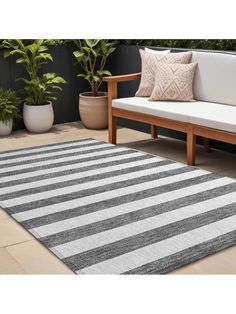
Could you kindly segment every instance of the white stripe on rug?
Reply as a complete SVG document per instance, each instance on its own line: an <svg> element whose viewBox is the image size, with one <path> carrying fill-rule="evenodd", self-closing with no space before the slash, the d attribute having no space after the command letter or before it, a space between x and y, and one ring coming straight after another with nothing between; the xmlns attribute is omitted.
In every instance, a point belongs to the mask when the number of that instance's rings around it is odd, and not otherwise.
<svg viewBox="0 0 236 314"><path fill-rule="evenodd" d="M40 166L51 165L62 162L67 162L69 163L70 161L82 159L86 158L93 157L101 156L109 154L115 154L116 152L120 152L127 151L127 148L117 148L113 150L107 150L89 153L77 156L78 155L68 157L64 157L53 160L54 159L50 159L43 161L30 164L31 163L27 164L21 165L20 166L21 171L23 169L34 168ZM19 165L11 167L8 167L0 169L0 173L2 173L19 170Z"/></svg>
<svg viewBox="0 0 236 314"><path fill-rule="evenodd" d="M8 175L4 177L1 177L1 183L27 178L33 178L36 176L42 175L50 173L56 173L60 171L65 171L70 170L87 167L95 165L101 165L105 163L113 162L114 161L118 161L131 158L136 157L144 156L144 154L140 152L133 152L127 151L127 154L118 155L117 157L114 153L114 157L108 157L108 158L89 161L84 162L80 162L78 158L78 163L70 164L62 166L54 167L50 168L50 170L48 169L43 169L32 172L27 172L15 175ZM163 158L155 157L157 161L159 161L163 160Z"/></svg>
<svg viewBox="0 0 236 314"><path fill-rule="evenodd" d="M163 195L152 197L152 199L144 199L117 206L91 213L68 219L63 220L53 223L35 228L29 230L30 232L38 237L44 237L75 228L80 227L87 225L107 219L115 217L120 215L129 213L153 206L157 206L164 203L172 200L167 195ZM236 192L226 194L207 200L199 202L186 206L174 209L156 217L160 217L164 215L171 218L178 218L175 216L184 214L189 217L208 211L236 202ZM202 191L206 191L205 189Z"/></svg>
<svg viewBox="0 0 236 314"><path fill-rule="evenodd" d="M138 249L93 265L82 269L76 272L78 273L87 274L120 274L149 263L191 247L193 246L225 234L235 230L236 220L236 215L232 216L190 231L178 235L164 240Z"/></svg>
<svg viewBox="0 0 236 314"><path fill-rule="evenodd" d="M52 190L42 192L38 193L31 193L30 195L22 196L3 201L6 207L30 203L34 201L38 201L49 198L54 197L70 194L79 191L83 191L89 189L100 187L107 185L124 181L126 181L144 176L160 173L165 171L177 169L185 167L184 164L173 163L171 164L154 168L137 171L132 172L116 176L98 180L91 181L66 187L60 188L60 185ZM172 178L175 176L171 176L166 179L168 183L172 182ZM206 173L200 170L196 171L193 168L194 172L198 172L202 175ZM161 182L162 179L156 179Z"/></svg>
<svg viewBox="0 0 236 314"><path fill-rule="evenodd" d="M180 182L189 179L201 176L207 173L206 171L196 170L196 171L180 174L182 175L176 175L158 180L130 186L128 190L127 187L114 190L106 192L88 196L77 199L51 205L30 210L18 213L11 215L19 221L25 221L34 218L40 217L54 213L69 210L73 208L80 207L90 204L111 199L115 197L119 197L148 189L149 189L166 185L170 183ZM218 184L218 186L227 184L232 182L232 180L225 178L222 178L215 180ZM200 183L204 184L204 188L207 189L207 187L211 185L211 182ZM182 197L182 188L177 191L179 197ZM194 185L187 188L192 190L194 195ZM173 190L170 194L174 194Z"/></svg>
<svg viewBox="0 0 236 314"><path fill-rule="evenodd" d="M154 216L125 225L85 237L58 245L50 249L54 252L58 253L65 258L109 244L113 243L126 238L148 231L173 223L204 213L217 208L221 207L221 202L217 203L210 201L202 202L203 204L199 203L192 205L180 208L169 212ZM233 202L232 199L228 202L226 197L224 200L225 205L235 202L235 192ZM203 207L207 205L210 207Z"/></svg>
<svg viewBox="0 0 236 314"><path fill-rule="evenodd" d="M74 153L78 153L92 150L101 149L109 147L109 145L101 144L98 143L98 145L96 145L81 147L76 148L70 147L69 149L57 151L49 152L42 152L37 154L37 155L28 155L23 157L19 157L14 159L4 160L4 165L9 165L8 169L12 169L10 167L10 165L12 162L13 164L17 162L22 163L20 162L34 161L41 158L48 158L48 159L56 157L54 156L59 156L63 154L68 155L66 154Z"/></svg>
<svg viewBox="0 0 236 314"><path fill-rule="evenodd" d="M138 160L139 161L130 162L113 166L108 166L103 168L99 168L87 171L70 174L58 177L55 177L33 181L27 183L27 189L28 189L45 186L52 184L58 183L65 182L68 180L72 180L77 179L93 176L119 170L133 168L131 167L141 166L149 164L155 163L158 161L157 160L154 156L153 158ZM26 189L26 184L24 183L19 183L19 184L12 186L0 188L0 195L13 192L24 190Z"/></svg>

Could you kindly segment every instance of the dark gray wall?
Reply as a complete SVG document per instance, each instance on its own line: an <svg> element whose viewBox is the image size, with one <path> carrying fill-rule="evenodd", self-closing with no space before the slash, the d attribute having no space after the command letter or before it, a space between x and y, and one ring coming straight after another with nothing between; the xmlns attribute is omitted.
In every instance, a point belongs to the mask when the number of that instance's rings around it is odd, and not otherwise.
<svg viewBox="0 0 236 314"><path fill-rule="evenodd" d="M141 67L139 53L139 49L143 47L139 46L120 46L117 50L115 54L111 57L109 61L111 70L113 75L132 73L141 71ZM119 84L118 91L118 97L129 97L134 95L138 88L139 81L132 81L128 82L124 82ZM121 119L118 120L120 125L136 129L145 132L150 132L150 127L148 124L137 122ZM236 146L234 145L211 140L211 146L215 148L227 151L232 153L236 153ZM163 135L172 137L177 138L182 140L186 140L186 135L180 132L170 130L162 128L160 128L159 133ZM178 49L174 48L176 49L172 49L172 52L176 52L187 51L187 49ZM198 138L197 142L201 145L203 141L202 138ZM168 48L159 48L149 47L158 50L163 50Z"/></svg>

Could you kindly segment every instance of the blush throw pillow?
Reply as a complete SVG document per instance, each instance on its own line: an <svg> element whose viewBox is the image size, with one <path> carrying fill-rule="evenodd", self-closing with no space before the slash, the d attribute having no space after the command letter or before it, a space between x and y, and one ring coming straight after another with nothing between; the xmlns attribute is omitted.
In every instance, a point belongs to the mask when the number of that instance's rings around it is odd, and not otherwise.
<svg viewBox="0 0 236 314"><path fill-rule="evenodd" d="M193 101L193 81L197 63L185 64L175 64L159 63L156 67L155 84L151 96L149 100L157 101L158 100L187 101Z"/></svg>
<svg viewBox="0 0 236 314"><path fill-rule="evenodd" d="M192 51L180 53L170 53L166 55L160 54L154 54L148 53L141 49L140 50L142 72L140 84L138 90L135 95L135 96L144 97L148 97L150 96L152 92L154 87L155 75L156 66L159 62L166 63L176 63L185 64L189 62L192 55Z"/></svg>

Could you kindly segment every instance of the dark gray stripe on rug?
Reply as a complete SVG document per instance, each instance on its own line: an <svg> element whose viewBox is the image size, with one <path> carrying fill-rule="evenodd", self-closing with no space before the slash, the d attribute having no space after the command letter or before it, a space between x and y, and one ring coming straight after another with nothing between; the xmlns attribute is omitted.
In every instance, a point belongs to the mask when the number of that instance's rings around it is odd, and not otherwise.
<svg viewBox="0 0 236 314"><path fill-rule="evenodd" d="M141 183L144 183L162 179L167 177L185 173L195 171L191 168L187 167L183 167L178 169L164 172L156 174L123 181L94 188L90 188L83 190L67 194L60 195L55 197L50 197L38 201L34 201L29 203L25 203L23 209L21 205L10 206L13 213L17 213L26 211L41 207L48 206L73 200L78 199L79 203L79 199L90 196L106 192L115 190L126 187L137 185ZM177 188L183 188L181 187L192 185L201 182L212 180L218 178L218 176L211 174L205 174L200 177L184 180L174 184L168 184L158 188L154 188L157 192L159 188L161 192L162 193L170 188L171 189L172 185Z"/></svg>
<svg viewBox="0 0 236 314"><path fill-rule="evenodd" d="M59 149L60 150L63 146L75 143L79 143L83 144L83 142L87 142L89 140L94 141L94 139L80 139L82 140L69 141L60 143L50 144L43 145L29 148L23 148L6 152L0 152L0 161L2 161L16 158L16 153L20 153L21 154L17 154L17 158L20 157L29 156L33 156L34 154L38 154L38 151L35 150L43 149L40 151L42 152L46 149L44 148L49 148L51 149L46 151L49 152L57 151L57 149ZM87 145L91 145L92 143L90 144L84 144ZM58 148L54 148L54 147L58 147ZM14 151L14 154L10 154L13 153ZM96 142L99 143L99 141ZM30 149L30 153L29 151Z"/></svg>
<svg viewBox="0 0 236 314"><path fill-rule="evenodd" d="M90 161L94 161L102 159L104 159L116 156L131 154L133 153L134 154L137 152L133 150L127 150L119 152L113 151L113 153L111 149L111 153L105 155L92 157L88 157L77 160L76 159L71 161L66 161L55 163L53 164L53 168L63 166L69 165ZM32 167L24 169L15 170L2 173L0 173L0 178L3 177L7 177L13 175L22 174L28 172L33 172L44 169L51 169L52 167L52 165L50 164L48 165L39 166L35 167Z"/></svg>
<svg viewBox="0 0 236 314"><path fill-rule="evenodd" d="M48 224L75 217L91 213L111 207L133 202L137 200L140 200L148 198L152 196L159 195L168 191L168 192L175 191L179 189L179 182L173 183L158 188L154 188L135 193L130 194L120 197L116 197L108 200L97 202L79 207L72 208L68 211L64 211L46 215L41 217L30 219L26 221L21 222L22 225L29 229L38 227L43 225ZM219 177L216 175L213 174L187 180L181 183L182 188L186 187L193 186L197 184L210 181ZM236 186L234 186L234 187L236 191ZM22 211L25 209L22 207ZM10 211L7 208L6 211Z"/></svg>
<svg viewBox="0 0 236 314"><path fill-rule="evenodd" d="M0 182L0 188L18 185L23 184L30 183L34 181L38 181L66 175L85 172L88 171L102 168L125 164L125 163L130 162L145 160L151 159L154 157L150 155L141 155L143 156L131 157L116 161L111 161L102 163L89 166L85 166L82 168L72 169L55 172L42 175L39 175L27 178L14 180L5 182L3 183ZM159 166L167 164L174 163L174 161L164 160L162 161L158 161L157 163Z"/></svg>
<svg viewBox="0 0 236 314"><path fill-rule="evenodd" d="M123 180L118 182L100 185L99 187L89 189L89 185L90 184L86 185L86 189L81 189L79 186L77 191L72 193L67 193L57 197L50 197L50 192L48 195L49 197L44 199L43 202L41 199L41 205L46 206L53 204L57 202L65 202L69 200L80 198L91 195L105 192L124 187L138 184L165 178L171 175L175 175L196 170L189 167L180 167L182 168L166 171L152 175L141 175L136 178L127 180ZM80 184L87 183L97 180L95 176L93 181L88 179L90 178L85 178L73 180L73 182L65 181L68 182L68 186L76 186ZM67 187L67 183L61 182L60 183L56 183L52 189L49 187L46 191L54 190L62 188ZM19 193L16 192L9 195L3 194L2 197L5 200L12 199L16 197L24 195L25 194L14 195ZM44 192L43 186L38 188L32 191L27 189L25 195L32 194L39 192ZM36 202L31 202L25 205L27 211L28 207L32 209L38 206L38 201L34 201ZM12 206L12 208L16 214L20 205L18 206ZM106 176L104 173L104 178L101 177L100 180L104 179ZM128 174L133 172L128 170L127 174ZM150 167L145 170L154 168ZM109 176L107 178L111 178ZM114 180L115 182L115 175Z"/></svg>
<svg viewBox="0 0 236 314"><path fill-rule="evenodd" d="M130 168L118 170L100 174L99 175L85 176L87 177L77 179L64 181L59 183L56 183L48 185L40 186L42 187L31 188L11 193L2 194L1 197L4 200L10 199L18 197L25 195L33 194L65 187L71 186L96 180L119 176L120 175L131 173L131 172L145 170L155 168L173 163L174 162L168 161L160 161L162 162L157 162L140 166L135 166ZM35 181L36 180L32 180L31 182ZM97 168L99 168L98 165Z"/></svg>
<svg viewBox="0 0 236 314"><path fill-rule="evenodd" d="M16 162L7 163L7 164L2 163L1 166L1 168L9 168L14 166L18 166L35 163L45 161L47 161L51 159L53 160L57 159L70 157L75 156L80 156L85 154L103 151L112 150L114 151L114 147L103 147L103 143L93 143L88 146L90 147L97 146L101 146L101 147L83 151L66 153L66 149L62 149L60 155L48 156L44 156L40 158L35 159L35 156L32 156L32 159L28 160L29 159ZM75 149L74 147L72 148L69 149L71 150ZM78 146L80 147L78 148L84 148L82 147Z"/></svg>
<svg viewBox="0 0 236 314"><path fill-rule="evenodd" d="M229 185L230 186L202 192L203 193L196 194L183 198L149 207L145 207L139 210L130 212L126 214L122 214L109 219L104 220L82 226L82 227L73 228L65 231L56 233L45 237L39 238L46 246L51 247L55 246L71 241L85 237L108 230L129 224L138 221L151 217L175 210L190 205L199 203L199 206L203 206L200 203L206 200L212 199L216 197L221 195L225 195L236 190L236 184Z"/></svg>
<svg viewBox="0 0 236 314"><path fill-rule="evenodd" d="M200 227L228 217L232 216L236 214L236 203L228 205L222 208L218 208L209 212L189 218L155 229L130 237L124 239L95 249L89 250L79 254L68 257L63 260L73 271L77 271L89 266L118 256L137 249L163 240L174 236Z"/></svg>
<svg viewBox="0 0 236 314"><path fill-rule="evenodd" d="M133 269L122 274L165 274L172 271L176 270L176 269L196 261L225 249L232 246L236 244L236 230L210 240L181 251L175 254L170 255L164 258L158 260L141 266Z"/></svg>
<svg viewBox="0 0 236 314"><path fill-rule="evenodd" d="M23 160L15 162L13 161L4 165L4 163L3 162L3 167L5 168L19 165L28 163L32 163L47 160L51 158L45 155L61 152L61 154L57 156L57 155L52 156L53 160L54 159L70 156L85 154L88 152L93 152L97 151L104 150L104 148L100 147L97 148L97 146L103 145L103 143L95 142L91 142L93 143L73 146L69 148L72 152L70 153L66 153L67 149L68 151L68 147L64 147L56 148L51 150L36 152L28 154L21 154L16 156L14 156ZM73 150L86 148L87 147L94 147L92 146L96 146L96 148L92 149L88 151L83 151L75 152L73 153ZM0 163L1 162L5 160L10 161L12 156L7 157L3 158L3 160L0 159ZM28 157L32 158L28 160ZM27 158L27 160L24 160L24 158ZM36 158L36 157L40 157L41 158Z"/></svg>

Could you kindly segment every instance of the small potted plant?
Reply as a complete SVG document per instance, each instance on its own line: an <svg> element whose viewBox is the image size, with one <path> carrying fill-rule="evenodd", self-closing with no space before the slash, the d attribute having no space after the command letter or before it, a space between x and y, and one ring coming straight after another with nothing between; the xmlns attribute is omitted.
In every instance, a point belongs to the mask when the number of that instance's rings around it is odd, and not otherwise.
<svg viewBox="0 0 236 314"><path fill-rule="evenodd" d="M24 87L22 91L24 95L24 100L23 117L24 123L28 131L36 133L46 132L50 130L53 124L54 118L54 114L52 105L52 101L57 99L55 92L63 90L57 85L66 82L63 78L55 73L49 73L39 74L39 70L49 61L54 61L48 47L54 41L46 40L35 40L31 41L29 40L25 41L21 40L3 40L1 47L5 48L4 57L7 57L15 55L17 56L16 63L23 64L28 74L26 78L22 77L17 79L23 81Z"/></svg>
<svg viewBox="0 0 236 314"><path fill-rule="evenodd" d="M107 114L108 108L108 102L107 93L99 90L102 83L102 79L104 75L112 75L109 71L105 69L107 58L115 49L115 42L110 42L107 40L74 40L74 42L79 49L73 52L78 64L80 65L83 72L78 74L79 77L82 77L89 82L91 89L90 91L79 94L79 111L81 119L83 123L87 128L94 129L102 129L107 128L108 122Z"/></svg>
<svg viewBox="0 0 236 314"><path fill-rule="evenodd" d="M19 111L19 105L21 101L19 97L17 97L16 92L10 89L6 90L2 88L0 88L0 136L6 136L10 135L12 131L13 121L14 118L18 118L20 116Z"/></svg>

